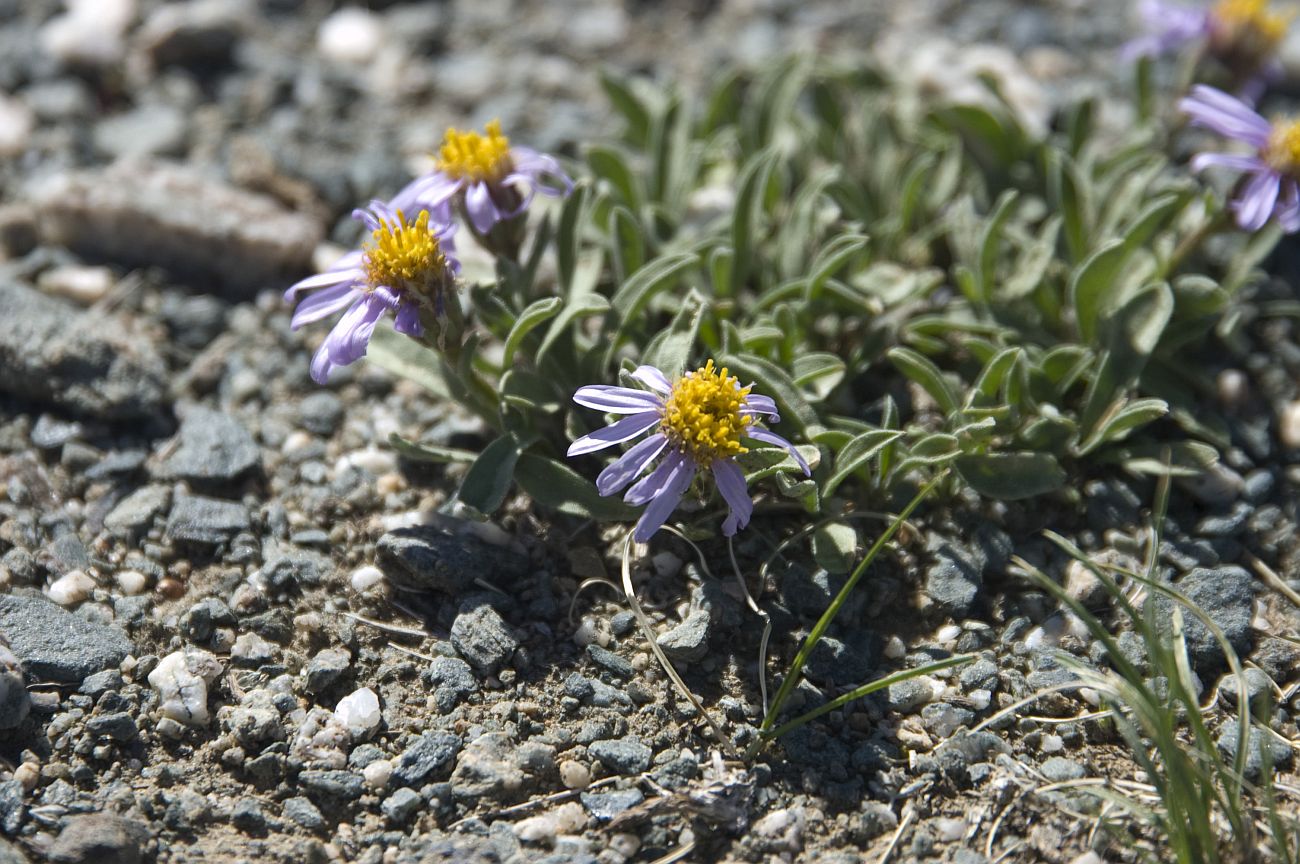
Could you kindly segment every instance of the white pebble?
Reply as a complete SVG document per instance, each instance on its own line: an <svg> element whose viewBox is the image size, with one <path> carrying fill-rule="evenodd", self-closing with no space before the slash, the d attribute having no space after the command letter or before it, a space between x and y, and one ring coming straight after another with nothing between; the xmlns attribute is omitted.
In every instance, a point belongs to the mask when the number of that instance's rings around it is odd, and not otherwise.
<svg viewBox="0 0 1300 864"><path fill-rule="evenodd" d="M938 836L941 841L950 843L960 840L966 833L969 827L965 820L954 818L940 818L934 823L938 830Z"/></svg>
<svg viewBox="0 0 1300 864"><path fill-rule="evenodd" d="M1040 743L1040 750L1045 754L1055 754L1063 751L1064 747L1063 738L1059 735L1049 734L1043 736Z"/></svg>
<svg viewBox="0 0 1300 864"><path fill-rule="evenodd" d="M1300 449L1300 401L1295 401L1287 404L1282 410L1279 420L1279 439L1290 449Z"/></svg>
<svg viewBox="0 0 1300 864"><path fill-rule="evenodd" d="M105 297L114 283L112 272L107 267L70 265L50 269L41 274L38 280L38 287L46 293L68 299L80 305L89 306ZM3 132L0 128L0 152L3 152ZM0 127L3 126L3 106L0 104Z"/></svg>
<svg viewBox="0 0 1300 864"><path fill-rule="evenodd" d="M320 53L328 60L345 63L366 64L375 57L384 40L382 21L374 14L364 9L349 7L335 12L323 21L317 35L317 43Z"/></svg>
<svg viewBox="0 0 1300 864"><path fill-rule="evenodd" d="M1248 379L1242 371L1235 369L1228 369L1221 371L1217 379L1218 396L1221 402L1228 407L1235 407L1241 405L1245 400L1248 394Z"/></svg>
<svg viewBox="0 0 1300 864"><path fill-rule="evenodd" d="M49 20L42 28L40 38L44 49L64 64L103 66L110 65L122 59L125 53L124 35L136 14L136 0L67 0L68 11Z"/></svg>
<svg viewBox="0 0 1300 864"><path fill-rule="evenodd" d="M379 727L382 717L378 697L372 689L364 687L345 697L338 704L334 713L335 718L347 729L354 740L360 740L368 737Z"/></svg>
<svg viewBox="0 0 1300 864"><path fill-rule="evenodd" d="M72 570L52 583L46 593L52 601L61 605L68 606L75 605L85 600L96 587L95 581L87 574L80 570Z"/></svg>
<svg viewBox="0 0 1300 864"><path fill-rule="evenodd" d="M304 450L308 447L312 445L315 439L313 435L303 430L295 430L287 434L281 448L281 452L287 456L291 456Z"/></svg>
<svg viewBox="0 0 1300 864"><path fill-rule="evenodd" d="M13 779L19 782L25 791L29 792L33 790L37 784L40 774L40 766L33 762L24 762L16 768L13 774Z"/></svg>
<svg viewBox="0 0 1300 864"><path fill-rule="evenodd" d="M367 565L357 569L351 574L350 583L353 590L359 593L363 593L381 582L385 576L377 566Z"/></svg>
<svg viewBox="0 0 1300 864"><path fill-rule="evenodd" d="M119 587L125 595L138 595L148 588L148 577L139 571L131 570L118 571L115 577Z"/></svg>
<svg viewBox="0 0 1300 864"><path fill-rule="evenodd" d="M33 113L25 103L0 93L0 157L14 157L26 150L35 123Z"/></svg>
<svg viewBox="0 0 1300 864"><path fill-rule="evenodd" d="M221 667L215 656L198 648L188 648L166 655L148 677L149 684L159 693L159 709L164 718L191 726L206 726L210 718L207 702L208 686L220 676Z"/></svg>
<svg viewBox="0 0 1300 864"><path fill-rule="evenodd" d="M397 467L397 460L394 453L374 448L366 448L361 450L354 451L342 457L336 465L336 473L340 473L351 467L356 467L367 471L376 476L395 471Z"/></svg>
<svg viewBox="0 0 1300 864"><path fill-rule="evenodd" d="M990 691L986 689L976 689L967 694L967 699L974 710L981 711L987 708L991 703L992 695Z"/></svg>
<svg viewBox="0 0 1300 864"><path fill-rule="evenodd" d="M962 631L960 626L955 624L949 624L940 628L936 634L936 640L942 643L947 643L955 641L961 634Z"/></svg>
<svg viewBox="0 0 1300 864"><path fill-rule="evenodd" d="M583 763L572 760L565 760L559 766L559 770L561 781L566 788L572 790L585 790L591 781L591 772Z"/></svg>
<svg viewBox="0 0 1300 864"><path fill-rule="evenodd" d="M381 759L370 763L362 771L363 780L373 789L382 790L387 786L393 772L393 765L391 761L385 759Z"/></svg>
<svg viewBox="0 0 1300 864"><path fill-rule="evenodd" d="M884 656L889 659L898 659L903 657L906 653L906 646L899 636L894 635L888 638L883 650Z"/></svg>

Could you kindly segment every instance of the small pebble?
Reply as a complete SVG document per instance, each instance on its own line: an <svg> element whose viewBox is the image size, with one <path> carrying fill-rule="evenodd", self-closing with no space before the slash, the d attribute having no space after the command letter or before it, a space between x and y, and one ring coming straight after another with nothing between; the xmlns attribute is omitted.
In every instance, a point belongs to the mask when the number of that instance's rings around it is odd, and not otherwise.
<svg viewBox="0 0 1300 864"><path fill-rule="evenodd" d="M52 583L47 590L48 597L56 603L65 606L75 605L85 600L96 587L95 581L82 570L72 570Z"/></svg>
<svg viewBox="0 0 1300 864"><path fill-rule="evenodd" d="M1300 400L1289 403L1283 407L1279 418L1278 429L1279 438L1288 449L1300 449Z"/></svg>
<svg viewBox="0 0 1300 864"><path fill-rule="evenodd" d="M384 40L382 21L372 11L356 8L344 8L332 14L321 23L317 36L317 47L323 57L328 60L359 65L369 63L375 56Z"/></svg>
<svg viewBox="0 0 1300 864"><path fill-rule="evenodd" d="M354 740L360 740L370 736L379 727L382 717L378 698L374 691L366 686L343 698L337 705L334 716L349 732Z"/></svg>
<svg viewBox="0 0 1300 864"><path fill-rule="evenodd" d="M561 780L565 787L572 790L581 790L587 788L591 780L590 770L581 762L567 760L560 763L559 768Z"/></svg>
<svg viewBox="0 0 1300 864"><path fill-rule="evenodd" d="M46 293L65 298L83 306L88 306L97 302L107 295L113 284L113 274L108 268L100 266L62 266L43 272L38 280L38 287Z"/></svg>
<svg viewBox="0 0 1300 864"><path fill-rule="evenodd" d="M115 577L119 587L125 595L137 595L143 593L148 587L148 576L136 570L124 570L118 572Z"/></svg>
<svg viewBox="0 0 1300 864"><path fill-rule="evenodd" d="M393 765L391 761L386 759L379 759L365 766L362 771L362 775L367 785L377 791L382 790L387 787L393 772Z"/></svg>
<svg viewBox="0 0 1300 864"><path fill-rule="evenodd" d="M359 593L363 593L383 581L384 575L380 569L372 565L368 565L359 568L353 572L350 578L350 583L353 590Z"/></svg>

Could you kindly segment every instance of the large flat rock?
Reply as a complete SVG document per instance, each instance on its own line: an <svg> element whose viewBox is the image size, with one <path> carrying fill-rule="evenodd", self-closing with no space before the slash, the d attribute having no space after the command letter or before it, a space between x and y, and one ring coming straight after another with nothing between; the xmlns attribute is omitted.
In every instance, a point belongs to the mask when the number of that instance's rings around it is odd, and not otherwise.
<svg viewBox="0 0 1300 864"><path fill-rule="evenodd" d="M310 272L312 252L323 236L323 229L314 219L286 210L269 197L234 187L189 168L166 162L128 158L103 169L66 173L50 179L35 190L42 235L47 242L62 244L82 254L132 266L159 266L202 285L212 285L233 299L244 299L271 285L287 285L287 280Z"/></svg>
<svg viewBox="0 0 1300 864"><path fill-rule="evenodd" d="M33 680L77 684L93 673L118 666L125 657L133 651L133 646L125 632L115 626L90 622L41 597L0 595L0 634L7 640L12 651L22 663L26 675Z"/></svg>
<svg viewBox="0 0 1300 864"><path fill-rule="evenodd" d="M60 405L74 412L109 420L131 420L161 416L167 411L166 367L151 342L120 317L83 311L19 283L0 281L0 374L0 390L27 399Z"/></svg>

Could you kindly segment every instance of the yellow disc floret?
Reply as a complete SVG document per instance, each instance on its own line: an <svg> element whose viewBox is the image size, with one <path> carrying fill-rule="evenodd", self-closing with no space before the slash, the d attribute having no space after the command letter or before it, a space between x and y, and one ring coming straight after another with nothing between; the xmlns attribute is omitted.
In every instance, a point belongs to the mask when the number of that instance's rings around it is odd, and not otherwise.
<svg viewBox="0 0 1300 864"><path fill-rule="evenodd" d="M750 391L749 387L742 388L737 378L728 374L727 368L716 370L710 359L705 366L683 376L675 382L665 404L661 427L670 444L686 454L698 465L706 466L716 459L731 457L748 451L741 443L741 437L753 418L740 414L744 401Z"/></svg>
<svg viewBox="0 0 1300 864"><path fill-rule="evenodd" d="M438 154L437 165L438 170L455 179L463 179L476 182L499 182L512 168L508 138L502 134L499 120L493 120L485 125L485 135L472 130L462 131L452 128L447 131Z"/></svg>
<svg viewBox="0 0 1300 864"><path fill-rule="evenodd" d="M408 221L400 209L393 219L379 219L379 227L372 231L371 243L365 252L364 266L367 282L371 288L385 286L396 291L411 291L432 297L445 286L451 277L447 259L440 246L438 238L429 228L429 212L422 209L414 222Z"/></svg>
<svg viewBox="0 0 1300 864"><path fill-rule="evenodd" d="M1288 119L1275 122L1262 154L1263 159L1271 167L1287 175L1300 178L1300 120Z"/></svg>
<svg viewBox="0 0 1300 864"><path fill-rule="evenodd" d="M1212 9L1211 15L1218 37L1227 41L1239 50L1248 50L1261 54L1271 52L1284 37L1292 16L1271 11L1268 0L1220 0Z"/></svg>

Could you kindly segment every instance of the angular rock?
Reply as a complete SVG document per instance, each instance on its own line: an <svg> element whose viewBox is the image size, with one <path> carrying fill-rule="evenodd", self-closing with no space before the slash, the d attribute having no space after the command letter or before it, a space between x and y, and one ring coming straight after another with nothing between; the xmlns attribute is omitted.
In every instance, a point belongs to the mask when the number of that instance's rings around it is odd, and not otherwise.
<svg viewBox="0 0 1300 864"><path fill-rule="evenodd" d="M502 586L524 577L529 571L529 561L525 556L506 548L495 546L469 534L457 533L435 526L413 526L396 530L384 535L377 544L378 562L391 584L400 589L414 591L439 591L455 595L462 593L471 587L475 579L482 578Z"/></svg>
<svg viewBox="0 0 1300 864"><path fill-rule="evenodd" d="M944 611L954 618L966 617L974 604L982 584L981 569L971 555L956 545L940 539L932 543L931 553L934 557L926 571L925 589L930 598Z"/></svg>
<svg viewBox="0 0 1300 864"><path fill-rule="evenodd" d="M1241 567L1229 566L1215 569L1196 568L1174 585L1202 610L1222 630L1228 642L1239 657L1246 657L1253 644L1250 622L1253 616L1253 577ZM1227 667L1227 660L1220 645L1209 629L1189 611L1184 609L1182 614L1186 643L1194 671L1203 678L1210 678ZM1162 595L1155 598L1157 623L1167 630L1171 628L1175 603Z"/></svg>
<svg viewBox="0 0 1300 864"><path fill-rule="evenodd" d="M9 595L0 597L0 631L31 680L78 684L87 676L105 669L117 667L133 649L132 643L121 629L115 626L90 622L42 598Z"/></svg>
<svg viewBox="0 0 1300 864"><path fill-rule="evenodd" d="M497 732L485 734L471 741L459 755L451 780L453 791L458 798L473 799L488 798L502 800L511 798L521 789L525 775L515 762L517 745L509 735Z"/></svg>
<svg viewBox="0 0 1300 864"><path fill-rule="evenodd" d="M36 209L41 215L41 231L46 242L62 244L84 255L134 266L159 266L202 283L214 283L233 299L248 299L266 285L284 283L310 270L312 252L324 234L320 225L303 215L287 211L270 198L223 184L193 169L158 161L124 160L105 169L62 174L36 191Z"/></svg>
<svg viewBox="0 0 1300 864"><path fill-rule="evenodd" d="M653 753L651 748L632 737L595 741L588 748L590 754L609 770L616 774L626 775L642 773L648 769Z"/></svg>
<svg viewBox="0 0 1300 864"><path fill-rule="evenodd" d="M233 481L256 466L260 460L260 451L252 436L242 424L230 415L207 408L195 406L186 413L178 434L179 445L158 468L158 476L163 479L183 479L197 481Z"/></svg>
<svg viewBox="0 0 1300 864"><path fill-rule="evenodd" d="M218 546L230 540L237 534L250 528L248 509L241 503L194 495L186 495L177 498L173 504L167 524L167 534L173 541L208 546Z"/></svg>
<svg viewBox="0 0 1300 864"><path fill-rule="evenodd" d="M1251 725L1248 735L1248 748L1245 760L1245 777L1257 783L1263 774L1266 758L1272 772L1280 772L1289 768L1294 760L1294 750L1285 740ZM1235 717L1224 722L1219 731L1217 746L1225 759L1231 762L1236 758L1240 741L1240 728Z"/></svg>
<svg viewBox="0 0 1300 864"><path fill-rule="evenodd" d="M686 663L698 661L707 655L711 624L711 616L704 609L693 609L680 624L658 637L657 642L671 661Z"/></svg>
<svg viewBox="0 0 1300 864"><path fill-rule="evenodd" d="M164 485L151 485L137 489L117 504L104 519L104 526L108 529L134 535L146 532L155 518L169 507L171 502L171 488Z"/></svg>
<svg viewBox="0 0 1300 864"><path fill-rule="evenodd" d="M23 398L60 405L75 413L113 421L153 419L165 416L167 405L166 369L153 344L117 316L83 312L24 285L0 280L0 343L0 390Z"/></svg>
<svg viewBox="0 0 1300 864"><path fill-rule="evenodd" d="M49 861L59 864L138 864L142 859L142 847L149 835L144 826L122 817L105 813L71 815L48 852Z"/></svg>
<svg viewBox="0 0 1300 864"><path fill-rule="evenodd" d="M26 689L19 659L0 641L0 731L16 728L26 719L30 710L30 698Z"/></svg>
<svg viewBox="0 0 1300 864"><path fill-rule="evenodd" d="M433 778L444 774L455 759L461 748L461 739L451 733L426 733L418 738L403 752L394 769L392 776L393 780L400 785L415 787L420 787Z"/></svg>
<svg viewBox="0 0 1300 864"><path fill-rule="evenodd" d="M494 674L508 661L520 644L496 610L486 603L467 603L453 622L450 633L452 644L460 655L481 674Z"/></svg>

